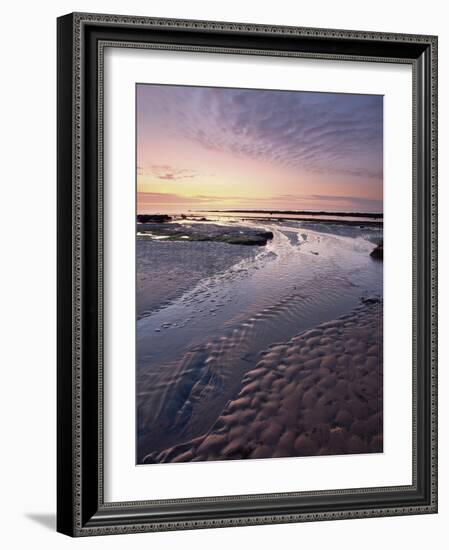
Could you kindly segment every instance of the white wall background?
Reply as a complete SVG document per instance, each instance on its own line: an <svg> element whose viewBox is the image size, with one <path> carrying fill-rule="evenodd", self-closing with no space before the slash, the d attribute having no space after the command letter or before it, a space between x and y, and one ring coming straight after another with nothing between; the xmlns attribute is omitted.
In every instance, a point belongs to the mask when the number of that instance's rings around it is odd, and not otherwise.
<svg viewBox="0 0 449 550"><path fill-rule="evenodd" d="M448 113L449 81L449 34L445 2L439 0L428 3L412 0L395 3L387 0L365 3L355 0L304 2L281 0L274 2L231 0L212 2L205 0L126 1L108 0L61 0L57 2L8 2L2 9L0 111L1 146L0 181L0 227L2 263L0 271L1 372L0 399L1 414L0 493L1 542L4 548L99 548L167 548L181 546L188 549L257 547L262 548L285 547L367 549L391 548L399 545L405 549L416 549L432 544L441 549L447 544L449 513L449 448L447 431L449 378L446 368L449 356L447 347L449 292L443 281L449 280L449 264L445 237L449 229L449 217L445 211L449 206L447 150L449 146ZM191 18L416 33L438 34L440 38L440 390L440 515L341 521L334 522L136 535L73 540L55 533L55 360L56 302L55 298L56 150L56 17L72 11L86 11L183 18Z"/></svg>

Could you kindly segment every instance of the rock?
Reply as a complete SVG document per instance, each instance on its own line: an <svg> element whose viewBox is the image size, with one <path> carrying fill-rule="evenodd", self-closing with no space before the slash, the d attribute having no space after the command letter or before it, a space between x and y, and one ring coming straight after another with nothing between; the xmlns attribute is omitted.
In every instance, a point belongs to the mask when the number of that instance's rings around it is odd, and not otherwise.
<svg viewBox="0 0 449 550"><path fill-rule="evenodd" d="M137 222L140 223L164 223L168 222L172 220L172 217L165 214L151 214L153 215L139 214L141 215L137 215Z"/></svg>
<svg viewBox="0 0 449 550"><path fill-rule="evenodd" d="M273 237L271 231L271 237L266 236L265 234L251 235L246 235L230 236L226 235L221 238L216 240L221 240L229 244L251 246L262 246L266 245L268 239Z"/></svg>
<svg viewBox="0 0 449 550"><path fill-rule="evenodd" d="M363 304L367 305L371 305L376 303L380 303L380 298L376 297L370 297L364 298L366 297L361 297L360 299Z"/></svg>
<svg viewBox="0 0 449 550"><path fill-rule="evenodd" d="M370 254L371 257L378 260L383 260L383 243L381 243L375 248L374 248Z"/></svg>

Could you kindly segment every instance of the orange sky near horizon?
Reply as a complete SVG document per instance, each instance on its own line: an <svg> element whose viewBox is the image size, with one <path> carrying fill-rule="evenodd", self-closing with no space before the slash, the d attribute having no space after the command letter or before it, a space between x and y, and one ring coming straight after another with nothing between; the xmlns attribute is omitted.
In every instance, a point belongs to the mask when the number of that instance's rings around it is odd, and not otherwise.
<svg viewBox="0 0 449 550"><path fill-rule="evenodd" d="M242 209L355 211L382 212L383 170L383 105L381 96L252 90L152 85L138 85L137 92L137 213L179 213L190 210L223 210Z"/></svg>

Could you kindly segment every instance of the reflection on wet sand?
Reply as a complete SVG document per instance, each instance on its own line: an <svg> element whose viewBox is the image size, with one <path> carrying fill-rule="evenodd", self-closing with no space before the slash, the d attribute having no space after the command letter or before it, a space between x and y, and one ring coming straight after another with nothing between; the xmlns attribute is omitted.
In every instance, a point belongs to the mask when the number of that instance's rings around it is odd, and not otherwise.
<svg viewBox="0 0 449 550"><path fill-rule="evenodd" d="M170 228L173 239L154 239L167 231L156 227L139 231L137 243L138 318L137 324L137 462L144 463L366 452L382 451L382 262L369 255L382 239L382 224L367 225L322 221L231 220L222 218L208 221L184 220L174 222L184 229ZM272 234L265 245L245 246L218 239L202 240L200 235L219 235L239 232L245 237L263 232Z"/></svg>

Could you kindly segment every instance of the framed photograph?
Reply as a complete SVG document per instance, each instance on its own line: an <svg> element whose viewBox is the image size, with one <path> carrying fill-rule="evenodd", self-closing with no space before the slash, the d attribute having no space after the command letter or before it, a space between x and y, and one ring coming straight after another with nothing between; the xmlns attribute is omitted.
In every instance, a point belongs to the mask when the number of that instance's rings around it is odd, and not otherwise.
<svg viewBox="0 0 449 550"><path fill-rule="evenodd" d="M437 37L429 36L75 13L58 18L58 532L78 536L430 513L437 512Z"/></svg>

